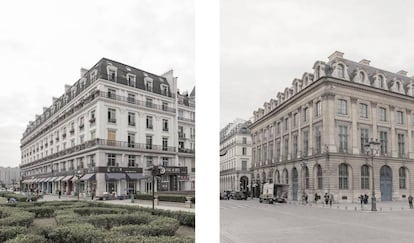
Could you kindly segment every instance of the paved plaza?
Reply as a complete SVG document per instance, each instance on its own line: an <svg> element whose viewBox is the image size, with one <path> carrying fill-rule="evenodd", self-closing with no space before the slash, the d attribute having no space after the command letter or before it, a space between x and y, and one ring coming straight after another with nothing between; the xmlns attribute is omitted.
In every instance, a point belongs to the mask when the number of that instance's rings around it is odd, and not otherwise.
<svg viewBox="0 0 414 243"><path fill-rule="evenodd" d="M360 204L334 204L330 207L325 207L321 204L313 204L303 205L299 203L275 204L262 204L256 199L250 199L246 201L222 200L220 204L220 233L221 243L243 243L304 242L308 243L335 242L414 242L414 209L410 210L407 203L401 202L377 203L378 212L371 212L369 203L362 211Z"/></svg>

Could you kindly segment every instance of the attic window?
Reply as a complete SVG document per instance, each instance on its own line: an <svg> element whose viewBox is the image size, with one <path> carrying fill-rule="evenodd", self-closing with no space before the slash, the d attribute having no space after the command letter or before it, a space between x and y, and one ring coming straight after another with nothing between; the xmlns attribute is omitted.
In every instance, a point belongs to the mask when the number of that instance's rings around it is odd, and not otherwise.
<svg viewBox="0 0 414 243"><path fill-rule="evenodd" d="M378 77L379 82L379 86L380 88L384 88L384 79L380 74Z"/></svg>
<svg viewBox="0 0 414 243"><path fill-rule="evenodd" d="M339 78L344 78L344 66L342 64L338 64L337 67L337 73Z"/></svg>
<svg viewBox="0 0 414 243"><path fill-rule="evenodd" d="M110 69L108 69L108 80L110 81L114 81L115 83L116 79L116 70Z"/></svg>
<svg viewBox="0 0 414 243"><path fill-rule="evenodd" d="M164 95L168 96L168 86L163 84L161 84L161 93Z"/></svg>
<svg viewBox="0 0 414 243"><path fill-rule="evenodd" d="M136 76L132 74L127 74L127 81L129 86L135 87L136 80Z"/></svg>
<svg viewBox="0 0 414 243"><path fill-rule="evenodd" d="M150 91L152 92L153 90L153 84L152 80L145 80L145 90Z"/></svg>
<svg viewBox="0 0 414 243"><path fill-rule="evenodd" d="M397 87L396 85L397 88L397 91L400 91L400 83L398 82L396 82Z"/></svg>
<svg viewBox="0 0 414 243"><path fill-rule="evenodd" d="M97 70L96 69L94 70L90 73L90 79L91 81L95 81L97 78Z"/></svg>

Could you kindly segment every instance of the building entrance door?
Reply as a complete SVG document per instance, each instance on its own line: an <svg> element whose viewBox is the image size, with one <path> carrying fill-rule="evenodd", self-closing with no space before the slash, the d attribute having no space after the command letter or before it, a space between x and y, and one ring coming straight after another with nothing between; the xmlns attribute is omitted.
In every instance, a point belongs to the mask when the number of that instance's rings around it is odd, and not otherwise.
<svg viewBox="0 0 414 243"><path fill-rule="evenodd" d="M392 201L392 172L390 167L385 165L381 167L380 174L380 182L381 200L384 201Z"/></svg>
<svg viewBox="0 0 414 243"><path fill-rule="evenodd" d="M292 200L296 201L297 200L298 188L298 173L296 168L293 168L292 171Z"/></svg>

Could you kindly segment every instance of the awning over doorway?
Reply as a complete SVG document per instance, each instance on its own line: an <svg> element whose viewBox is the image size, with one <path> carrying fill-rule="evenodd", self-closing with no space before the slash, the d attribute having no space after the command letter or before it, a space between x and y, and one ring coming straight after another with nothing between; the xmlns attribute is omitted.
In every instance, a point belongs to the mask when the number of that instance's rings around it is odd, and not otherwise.
<svg viewBox="0 0 414 243"><path fill-rule="evenodd" d="M53 177L48 177L50 178L47 178L41 182L50 182L52 178Z"/></svg>
<svg viewBox="0 0 414 243"><path fill-rule="evenodd" d="M128 181L129 180L137 180L145 178L143 174L141 173L126 173Z"/></svg>
<svg viewBox="0 0 414 243"><path fill-rule="evenodd" d="M53 182L59 177L53 177L51 178L50 178L49 182Z"/></svg>
<svg viewBox="0 0 414 243"><path fill-rule="evenodd" d="M80 178L81 181L94 180L95 180L95 174L86 174Z"/></svg>
<svg viewBox="0 0 414 243"><path fill-rule="evenodd" d="M33 181L33 183L39 183L45 179L46 178L35 178Z"/></svg>
<svg viewBox="0 0 414 243"><path fill-rule="evenodd" d="M70 180L73 176L69 175L70 176L67 176L61 180L65 182Z"/></svg>
<svg viewBox="0 0 414 243"><path fill-rule="evenodd" d="M61 181L61 180L65 178L65 176L60 176L59 178L58 176L56 180L55 178L55 182Z"/></svg>
<svg viewBox="0 0 414 243"><path fill-rule="evenodd" d="M107 173L105 174L106 180L123 180L121 179L125 180L126 178L126 177L125 173Z"/></svg>
<svg viewBox="0 0 414 243"><path fill-rule="evenodd" d="M73 182L77 181L83 176L81 175L77 176L72 176L74 177L70 180Z"/></svg>

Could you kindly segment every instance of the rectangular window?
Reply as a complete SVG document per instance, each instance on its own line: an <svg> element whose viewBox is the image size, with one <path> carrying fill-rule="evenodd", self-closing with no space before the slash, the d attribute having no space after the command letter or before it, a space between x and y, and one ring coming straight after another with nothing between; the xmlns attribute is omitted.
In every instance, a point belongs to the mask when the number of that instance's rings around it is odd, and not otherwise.
<svg viewBox="0 0 414 243"><path fill-rule="evenodd" d="M146 161L147 167L149 167L153 166L153 157L151 156L146 156L145 159L146 157Z"/></svg>
<svg viewBox="0 0 414 243"><path fill-rule="evenodd" d="M242 155L246 155L246 147L242 147Z"/></svg>
<svg viewBox="0 0 414 243"><path fill-rule="evenodd" d="M309 111L308 107L305 107L304 109L303 118L304 122L307 122L308 120L309 115Z"/></svg>
<svg viewBox="0 0 414 243"><path fill-rule="evenodd" d="M402 111L398 111L396 112L397 118L397 124L404 124L403 116L403 112Z"/></svg>
<svg viewBox="0 0 414 243"><path fill-rule="evenodd" d="M168 121L167 119L163 119L163 131L168 131L169 130Z"/></svg>
<svg viewBox="0 0 414 243"><path fill-rule="evenodd" d="M269 145L269 159L272 160L274 155L273 153L274 147L273 142L270 142Z"/></svg>
<svg viewBox="0 0 414 243"><path fill-rule="evenodd" d="M152 116L147 116L146 119L146 128L149 129L153 129L153 120Z"/></svg>
<svg viewBox="0 0 414 243"><path fill-rule="evenodd" d="M379 110L379 120L381 121L385 121L383 122L387 121L387 118L386 109L382 107L380 107Z"/></svg>
<svg viewBox="0 0 414 243"><path fill-rule="evenodd" d="M297 142L298 138L298 135L294 134L296 135L293 135L293 149L292 156L293 158L297 158L297 154L298 144L297 145L298 141Z"/></svg>
<svg viewBox="0 0 414 243"><path fill-rule="evenodd" d="M132 148L135 147L135 134L131 133L128 133L128 147Z"/></svg>
<svg viewBox="0 0 414 243"><path fill-rule="evenodd" d="M364 104L360 104L360 118L368 118L368 105Z"/></svg>
<svg viewBox="0 0 414 243"><path fill-rule="evenodd" d="M349 150L347 148L348 146L348 137L347 126L339 126L339 152L345 153Z"/></svg>
<svg viewBox="0 0 414 243"><path fill-rule="evenodd" d="M244 137L242 139L242 144L247 144L247 139L248 138Z"/></svg>
<svg viewBox="0 0 414 243"><path fill-rule="evenodd" d="M267 145L263 145L263 161L266 161L268 159L267 156Z"/></svg>
<svg viewBox="0 0 414 243"><path fill-rule="evenodd" d="M114 130L108 129L108 145L112 145L113 146L115 145L116 137L116 131Z"/></svg>
<svg viewBox="0 0 414 243"><path fill-rule="evenodd" d="M297 117L298 119L298 113L295 113L294 115L293 126L296 127L298 123Z"/></svg>
<svg viewBox="0 0 414 243"><path fill-rule="evenodd" d="M150 98L146 98L146 104L145 102L146 106L147 107L152 108L153 106L153 100Z"/></svg>
<svg viewBox="0 0 414 243"><path fill-rule="evenodd" d="M146 149L152 149L152 136L151 135L147 135L146 138Z"/></svg>
<svg viewBox="0 0 414 243"><path fill-rule="evenodd" d="M108 73L108 80L111 81L116 81L116 71L114 70L110 70L109 68Z"/></svg>
<svg viewBox="0 0 414 243"><path fill-rule="evenodd" d="M153 87L152 81L148 80L146 80L146 82L145 87L147 91L151 91L152 93Z"/></svg>
<svg viewBox="0 0 414 243"><path fill-rule="evenodd" d="M277 161L275 162L279 162L280 158L280 148L281 144L279 140L276 144L276 153L275 157L276 156L275 160Z"/></svg>
<svg viewBox="0 0 414 243"><path fill-rule="evenodd" d="M240 168L244 171L248 170L247 169L247 161L242 161L242 168Z"/></svg>
<svg viewBox="0 0 414 243"><path fill-rule="evenodd" d="M127 102L130 103L135 104L136 103L135 96L136 95L132 94L128 93L128 95Z"/></svg>
<svg viewBox="0 0 414 243"><path fill-rule="evenodd" d="M135 167L136 156L134 155L128 155L128 167Z"/></svg>
<svg viewBox="0 0 414 243"><path fill-rule="evenodd" d="M163 151L168 151L168 138L167 137L163 137L162 140L162 147Z"/></svg>
<svg viewBox="0 0 414 243"><path fill-rule="evenodd" d="M317 127L315 127L315 141L316 149L316 153L319 154L322 152L321 149L321 144L322 146L321 139L321 131L319 126Z"/></svg>
<svg viewBox="0 0 414 243"><path fill-rule="evenodd" d="M341 99L337 101L337 113L342 115L346 115L348 114L347 111L347 102L348 101L344 100Z"/></svg>
<svg viewBox="0 0 414 243"><path fill-rule="evenodd" d="M127 79L129 87L130 86L135 87L135 82L136 78L135 75L127 74Z"/></svg>
<svg viewBox="0 0 414 243"><path fill-rule="evenodd" d="M277 134L280 134L281 130L280 123L279 121L277 124Z"/></svg>
<svg viewBox="0 0 414 243"><path fill-rule="evenodd" d="M388 152L387 147L388 141L387 136L387 132L384 131L380 131L380 151L381 155L387 155L387 150Z"/></svg>
<svg viewBox="0 0 414 243"><path fill-rule="evenodd" d="M166 85L161 85L161 92L162 94L167 96L168 94L168 86Z"/></svg>
<svg viewBox="0 0 414 243"><path fill-rule="evenodd" d="M287 131L288 129L288 118L285 118L284 123L284 130Z"/></svg>
<svg viewBox="0 0 414 243"><path fill-rule="evenodd" d="M399 158L404 158L405 152L405 145L404 134L398 134L398 150Z"/></svg>
<svg viewBox="0 0 414 243"><path fill-rule="evenodd" d="M128 124L129 126L133 126L137 125L135 123L135 113L131 112L128 112Z"/></svg>
<svg viewBox="0 0 414 243"><path fill-rule="evenodd" d="M289 139L287 138L285 138L284 143L284 160L287 160L288 158L288 153L289 143Z"/></svg>
<svg viewBox="0 0 414 243"><path fill-rule="evenodd" d="M96 137L96 131L94 130L90 132L91 136L91 139L95 139Z"/></svg>
<svg viewBox="0 0 414 243"><path fill-rule="evenodd" d="M111 108L108 108L108 122L111 123L116 123L116 110Z"/></svg>
<svg viewBox="0 0 414 243"><path fill-rule="evenodd" d="M108 94L108 98L115 99L116 97L116 90L112 89L108 89L108 93L106 94Z"/></svg>
<svg viewBox="0 0 414 243"><path fill-rule="evenodd" d="M369 140L368 129L366 128L361 128L360 131L360 143L361 147L360 152L361 150L361 154L365 154L365 145L368 144Z"/></svg>
<svg viewBox="0 0 414 243"><path fill-rule="evenodd" d="M112 167L116 166L116 155L114 154L107 154L107 165L108 167Z"/></svg>
<svg viewBox="0 0 414 243"><path fill-rule="evenodd" d="M315 112L316 117L322 116L321 115L322 110L320 109L322 109L321 105L321 101L317 101L315 107L316 105L316 114Z"/></svg>
<svg viewBox="0 0 414 243"><path fill-rule="evenodd" d="M168 107L168 103L166 102L162 102L162 109L163 111L167 111Z"/></svg>
<svg viewBox="0 0 414 243"><path fill-rule="evenodd" d="M309 135L308 137L309 133L308 131L304 131L303 134L303 156L308 156L309 144Z"/></svg>

